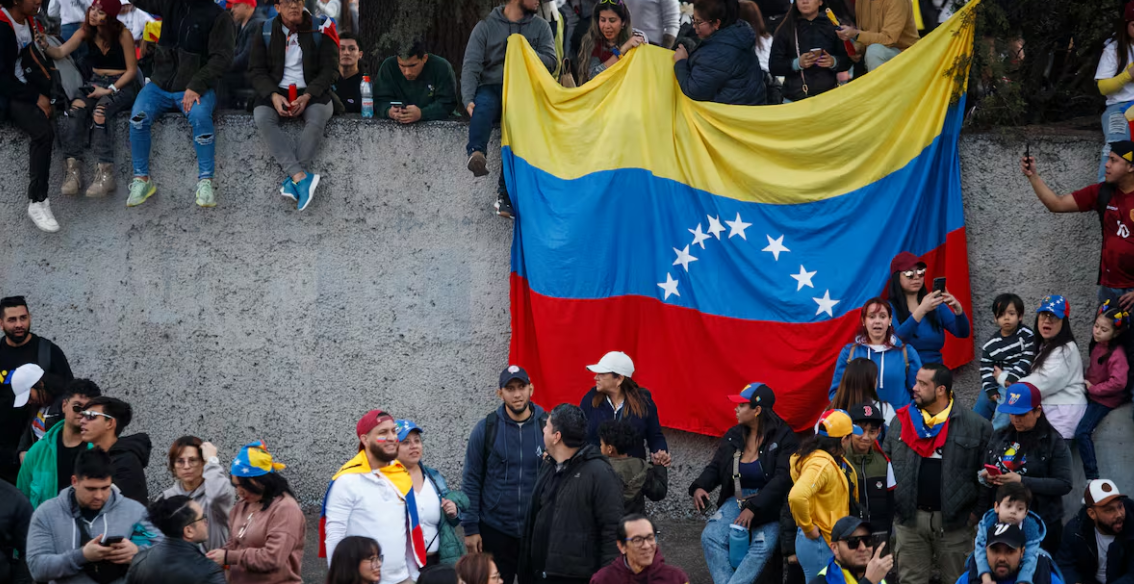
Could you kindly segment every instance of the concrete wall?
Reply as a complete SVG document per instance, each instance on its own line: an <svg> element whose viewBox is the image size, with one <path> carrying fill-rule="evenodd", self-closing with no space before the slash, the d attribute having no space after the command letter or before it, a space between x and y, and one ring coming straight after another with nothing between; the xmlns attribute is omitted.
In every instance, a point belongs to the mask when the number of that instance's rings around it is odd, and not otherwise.
<svg viewBox="0 0 1134 584"><path fill-rule="evenodd" d="M225 114L217 121L219 207L207 211L194 206L195 163L186 122L174 115L155 128L153 170L159 193L141 208L124 208L129 159L124 121L120 121L120 192L103 200L51 198L63 230L54 236L38 232L24 216L26 141L8 127L0 129L0 167L7 178L0 197L0 288L4 294L26 294L31 299L35 330L58 342L70 357L74 371L133 403L138 415L130 430L148 432L159 449L149 469L152 490L170 482L160 449L185 432L215 441L227 457L251 438L265 439L306 504L318 503L330 475L354 450L353 424L361 411L379 405L426 427L426 460L457 481L468 431L495 404L494 381L507 356L510 223L491 214L495 179L474 180L464 167L465 126L449 122L401 128L388 123L337 117L328 128L328 141L316 166L326 177L311 208L299 214L276 193L282 174L265 153L249 117ZM1024 146L1021 136L965 135L962 158L977 338L992 334L991 299L1001 291L1015 290L1032 307L1044 294L1061 293L1071 298L1076 335L1088 340L1098 253L1098 227L1094 214L1054 216L1039 205L1016 166ZM1031 138L1031 149L1054 188L1065 191L1093 182L1099 138L1047 134ZM674 457L671 498L657 509L671 519L692 514L684 490L711 453L715 439L668 430ZM1123 488L1134 488L1134 472L1124 445L1131 434L1129 412L1110 416L1101 430L1104 469L1113 469ZM975 365L960 370L958 389L969 404L979 383Z"/></svg>

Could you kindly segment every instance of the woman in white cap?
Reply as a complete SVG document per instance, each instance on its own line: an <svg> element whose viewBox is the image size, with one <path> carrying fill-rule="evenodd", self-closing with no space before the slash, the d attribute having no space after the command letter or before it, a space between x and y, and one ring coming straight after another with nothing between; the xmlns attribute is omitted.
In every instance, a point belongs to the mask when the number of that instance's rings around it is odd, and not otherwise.
<svg viewBox="0 0 1134 584"><path fill-rule="evenodd" d="M598 428L604 422L612 420L625 420L634 428L639 437L634 446L626 454L643 459L647 458L644 443L648 444L652 462L669 467L670 460L667 441L662 433L656 406L648 389L641 387L633 380L634 366L629 356L622 352L614 351L604 355L598 364L586 366L594 375L595 385L583 397L579 405L588 420L588 442L598 447L600 443Z"/></svg>

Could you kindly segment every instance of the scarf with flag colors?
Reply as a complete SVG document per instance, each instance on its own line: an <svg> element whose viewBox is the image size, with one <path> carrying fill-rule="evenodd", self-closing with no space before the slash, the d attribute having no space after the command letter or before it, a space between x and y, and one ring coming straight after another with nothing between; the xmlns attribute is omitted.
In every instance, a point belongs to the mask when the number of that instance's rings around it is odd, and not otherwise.
<svg viewBox="0 0 1134 584"><path fill-rule="evenodd" d="M919 409L912 403L898 410L895 415L901 422L901 439L905 443L921 457L930 457L944 447L947 438L949 422L948 418L954 404L951 399L949 406L936 416L931 416Z"/></svg>
<svg viewBox="0 0 1134 584"><path fill-rule="evenodd" d="M798 431L811 425L824 407L837 354L859 329L858 308L885 289L892 257L908 250L927 263L930 277L947 277L950 291L966 307L971 306L958 147L973 40L975 0L932 33L878 69L842 87L794 104L748 108L686 99L673 76L672 51L641 45L580 89L560 87L521 36L512 35L507 51L502 138L505 179L516 211L511 264L511 362L522 364L538 385L543 403L576 402L593 375L583 367L607 351L625 351L635 361L635 381L651 389L663 426L721 436L735 421L725 397L754 377L762 379L777 392L776 411ZM973 359L972 339L947 339L943 352L946 364L954 368Z"/></svg>

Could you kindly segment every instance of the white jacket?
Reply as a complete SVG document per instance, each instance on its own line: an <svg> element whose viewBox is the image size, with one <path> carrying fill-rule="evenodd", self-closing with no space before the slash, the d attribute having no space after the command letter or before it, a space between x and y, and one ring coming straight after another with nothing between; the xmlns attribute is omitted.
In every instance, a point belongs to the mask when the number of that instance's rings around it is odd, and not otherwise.
<svg viewBox="0 0 1134 584"><path fill-rule="evenodd" d="M1033 384L1041 393L1043 405L1087 405L1082 362L1077 346L1073 341L1056 349L1045 359L1040 368L1032 370L1030 374L1018 381Z"/></svg>
<svg viewBox="0 0 1134 584"><path fill-rule="evenodd" d="M48 7L48 16L60 19L62 25L80 23L84 20L87 10L93 2L93 0L53 0Z"/></svg>
<svg viewBox="0 0 1134 584"><path fill-rule="evenodd" d="M680 26L680 8L678 0L625 0L625 4L630 11L633 26L643 31L647 37L657 43L662 43L664 35L671 35L676 37Z"/></svg>
<svg viewBox="0 0 1134 584"><path fill-rule="evenodd" d="M405 501L393 483L378 471L367 474L346 474L336 479L327 496L325 514L326 549L328 565L333 557L334 549L346 536L357 535L373 538L380 544L384 556L380 584L398 584L408 579L416 581L420 569L412 555L407 535Z"/></svg>

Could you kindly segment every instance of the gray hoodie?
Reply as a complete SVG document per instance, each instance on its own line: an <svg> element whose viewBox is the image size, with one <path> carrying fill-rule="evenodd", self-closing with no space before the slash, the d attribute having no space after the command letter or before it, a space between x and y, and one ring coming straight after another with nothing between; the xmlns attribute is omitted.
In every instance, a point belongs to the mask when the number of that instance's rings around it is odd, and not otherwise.
<svg viewBox="0 0 1134 584"><path fill-rule="evenodd" d="M122 496L117 486L112 486L112 493L98 515L90 523L82 518L78 503L73 497L74 487L68 487L57 496L41 505L34 513L28 533L27 559L30 572L35 581L57 584L97 584L82 569L89 562L83 557L82 548L86 541L82 541L80 521L92 539L103 533L106 537L121 536L128 538L141 549L151 547L153 543L161 539L160 533L148 520L145 509L140 503ZM123 578L115 580L113 584L125 582Z"/></svg>
<svg viewBox="0 0 1134 584"><path fill-rule="evenodd" d="M511 34L521 34L538 54L542 63L551 71L555 69L557 60L552 30L547 21L533 14L525 15L519 22L512 22L503 14L504 7L496 7L484 21L477 24L470 36L464 57L461 78L461 90L464 106L474 101L477 88L482 85L503 84L504 63L508 39Z"/></svg>
<svg viewBox="0 0 1134 584"><path fill-rule="evenodd" d="M229 535L229 515L235 504L235 493L226 472L219 464L210 462L205 465L203 474L204 482L191 492L185 491L179 481L175 481L174 485L163 492L162 499L180 495L188 496L202 507L204 514L208 519L208 539L205 545L206 551L224 547Z"/></svg>

